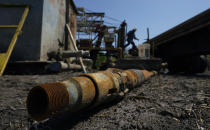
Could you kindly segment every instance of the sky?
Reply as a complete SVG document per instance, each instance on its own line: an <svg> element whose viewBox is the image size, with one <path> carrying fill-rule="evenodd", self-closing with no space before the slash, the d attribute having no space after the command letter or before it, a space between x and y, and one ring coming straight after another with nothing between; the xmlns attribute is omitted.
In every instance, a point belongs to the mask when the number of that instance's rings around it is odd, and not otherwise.
<svg viewBox="0 0 210 130"><path fill-rule="evenodd" d="M147 37L147 31L146 33L147 26L150 30L150 39L164 32L177 25L210 8L210 0L74 0L77 7L84 7L85 9L97 12L105 12L105 15L109 17L116 19L114 20L105 18L106 23L111 23L119 27L121 21L126 20L128 26L128 30L132 30L135 26L137 29L136 35L140 40L135 43L143 43Z"/></svg>

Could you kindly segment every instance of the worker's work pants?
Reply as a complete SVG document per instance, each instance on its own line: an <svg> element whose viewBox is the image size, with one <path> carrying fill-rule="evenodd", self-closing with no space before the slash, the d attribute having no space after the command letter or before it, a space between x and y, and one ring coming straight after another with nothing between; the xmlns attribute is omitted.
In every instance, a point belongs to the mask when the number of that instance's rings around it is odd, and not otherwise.
<svg viewBox="0 0 210 130"><path fill-rule="evenodd" d="M136 46L134 42L135 41L127 41L128 43L123 47L125 48L131 44L132 44L132 48L136 48Z"/></svg>

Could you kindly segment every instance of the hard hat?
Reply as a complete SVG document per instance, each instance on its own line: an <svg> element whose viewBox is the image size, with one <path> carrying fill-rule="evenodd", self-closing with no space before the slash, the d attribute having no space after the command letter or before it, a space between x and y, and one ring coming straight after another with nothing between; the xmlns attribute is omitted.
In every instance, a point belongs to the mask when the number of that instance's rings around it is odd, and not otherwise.
<svg viewBox="0 0 210 130"><path fill-rule="evenodd" d="M138 29L135 27L132 29L136 31Z"/></svg>

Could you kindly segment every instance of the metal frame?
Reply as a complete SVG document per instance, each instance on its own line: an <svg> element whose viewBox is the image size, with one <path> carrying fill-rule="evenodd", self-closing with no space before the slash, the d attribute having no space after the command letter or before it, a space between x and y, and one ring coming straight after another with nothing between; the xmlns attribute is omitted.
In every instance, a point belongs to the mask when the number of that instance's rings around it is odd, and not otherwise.
<svg viewBox="0 0 210 130"><path fill-rule="evenodd" d="M27 16L29 11L29 6L27 5L12 5L4 4L0 4L0 6L7 7L25 7L25 9L23 13L20 21L18 25L0 25L0 28L16 28L16 31L12 38L8 48L6 52L7 53L0 53L0 76L2 76L2 74L3 74L8 62L13 50L19 35L20 35L21 31Z"/></svg>

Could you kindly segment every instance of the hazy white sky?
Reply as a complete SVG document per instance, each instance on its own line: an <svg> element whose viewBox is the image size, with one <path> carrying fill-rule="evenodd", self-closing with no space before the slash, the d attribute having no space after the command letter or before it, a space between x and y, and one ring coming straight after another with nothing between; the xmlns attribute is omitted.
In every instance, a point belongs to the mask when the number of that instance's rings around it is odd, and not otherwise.
<svg viewBox="0 0 210 130"><path fill-rule="evenodd" d="M137 27L138 29L136 33L136 36L141 39L139 43L140 43L144 42L147 37L146 32L146 28L149 27L150 29L150 34L151 38L177 25L209 8L210 8L210 0L75 0L75 2L76 6L83 7L90 10L97 12L105 12L105 15L112 17L121 21L126 20L128 24L128 29L133 29L131 28ZM117 21L113 21L110 19L106 19L105 18L106 22L112 23L116 25L117 25L121 24Z"/></svg>

